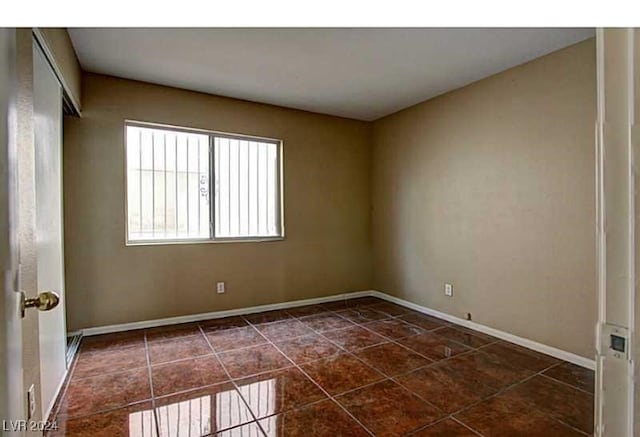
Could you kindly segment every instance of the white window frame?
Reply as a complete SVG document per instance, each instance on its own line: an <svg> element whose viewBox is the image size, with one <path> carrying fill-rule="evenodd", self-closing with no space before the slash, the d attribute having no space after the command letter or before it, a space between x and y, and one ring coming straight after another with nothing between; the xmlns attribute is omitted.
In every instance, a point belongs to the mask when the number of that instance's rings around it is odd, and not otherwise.
<svg viewBox="0 0 640 437"><path fill-rule="evenodd" d="M283 169L283 140L265 137L216 131L210 130L131 120L125 120L123 129L124 141L124 180L125 246L171 245L177 244L224 243L259 242L280 241L285 239L284 222ZM129 126L153 129L161 129L209 136L209 158L210 230L208 239L200 237L167 239L135 240L129 240L129 224L128 197L129 193L128 180L127 145L127 130ZM226 138L240 140L249 140L275 144L277 148L276 180L277 184L276 191L276 217L277 235L273 236L216 237L215 203L216 205L214 185L215 175L215 166L213 148L215 138Z"/></svg>

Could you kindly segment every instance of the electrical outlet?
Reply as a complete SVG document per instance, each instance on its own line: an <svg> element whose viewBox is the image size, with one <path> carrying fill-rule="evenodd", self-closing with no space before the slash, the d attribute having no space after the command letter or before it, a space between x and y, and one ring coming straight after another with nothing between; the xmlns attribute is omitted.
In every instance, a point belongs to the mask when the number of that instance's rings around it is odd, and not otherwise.
<svg viewBox="0 0 640 437"><path fill-rule="evenodd" d="M35 390L34 383L33 385L32 383L27 392L28 415L27 419L29 420L33 418L35 416L36 410Z"/></svg>
<svg viewBox="0 0 640 437"><path fill-rule="evenodd" d="M446 283L445 282L444 291L445 295L451 297L453 296L453 289L452 284Z"/></svg>
<svg viewBox="0 0 640 437"><path fill-rule="evenodd" d="M217 294L221 294L225 293L225 282L217 282L216 287Z"/></svg>

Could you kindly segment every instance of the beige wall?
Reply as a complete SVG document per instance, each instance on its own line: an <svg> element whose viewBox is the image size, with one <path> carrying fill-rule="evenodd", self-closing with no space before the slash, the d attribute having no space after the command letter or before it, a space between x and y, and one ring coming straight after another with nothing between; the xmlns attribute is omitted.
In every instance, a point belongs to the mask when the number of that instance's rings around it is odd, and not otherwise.
<svg viewBox="0 0 640 437"><path fill-rule="evenodd" d="M78 110L81 109L82 98L81 89L82 71L70 38L66 28L39 28L40 33L43 37L56 65L63 81L65 93L71 97Z"/></svg>
<svg viewBox="0 0 640 437"><path fill-rule="evenodd" d="M459 317L471 312L474 321L593 359L594 353L594 332L596 320L594 159L595 87L595 42L591 39L387 117L374 123L373 186L374 288ZM445 297L443 290L445 281L454 285L454 298Z"/></svg>
<svg viewBox="0 0 640 437"><path fill-rule="evenodd" d="M83 78L83 118L65 118L64 158L66 282L68 325L70 330L119 323L191 314L328 295L369 288L371 283L370 182L370 128L366 123L213 96L87 73ZM226 243L125 247L123 124L125 119L139 120L284 139L284 194L286 237L284 241L256 243ZM226 281L228 292L222 295L215 294L215 281Z"/></svg>

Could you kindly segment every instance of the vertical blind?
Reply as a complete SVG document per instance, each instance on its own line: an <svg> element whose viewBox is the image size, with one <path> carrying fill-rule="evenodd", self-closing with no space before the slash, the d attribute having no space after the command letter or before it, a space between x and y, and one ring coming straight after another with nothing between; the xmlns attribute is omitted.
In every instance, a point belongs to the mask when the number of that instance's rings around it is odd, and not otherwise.
<svg viewBox="0 0 640 437"><path fill-rule="evenodd" d="M135 125L126 125L128 241L234 239L232 238L276 237L281 235L279 142L164 128Z"/></svg>

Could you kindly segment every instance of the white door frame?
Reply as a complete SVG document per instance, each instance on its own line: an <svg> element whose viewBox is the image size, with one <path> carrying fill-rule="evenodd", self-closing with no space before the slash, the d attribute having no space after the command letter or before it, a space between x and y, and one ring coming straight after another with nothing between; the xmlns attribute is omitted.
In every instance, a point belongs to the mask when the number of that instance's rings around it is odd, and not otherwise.
<svg viewBox="0 0 640 437"><path fill-rule="evenodd" d="M640 81L640 30L628 28L624 29L597 29L597 90L596 163L598 310L595 411L595 435L599 437L630 437L640 434L636 401L640 395L638 388L634 386L634 375L640 375L637 358L640 335L637 330L639 321L636 278L640 254L636 255L640 247L636 234L637 221L636 213L640 200L636 201L637 194L636 171L640 163L639 139L637 118ZM621 339L627 342L622 350L615 342Z"/></svg>

